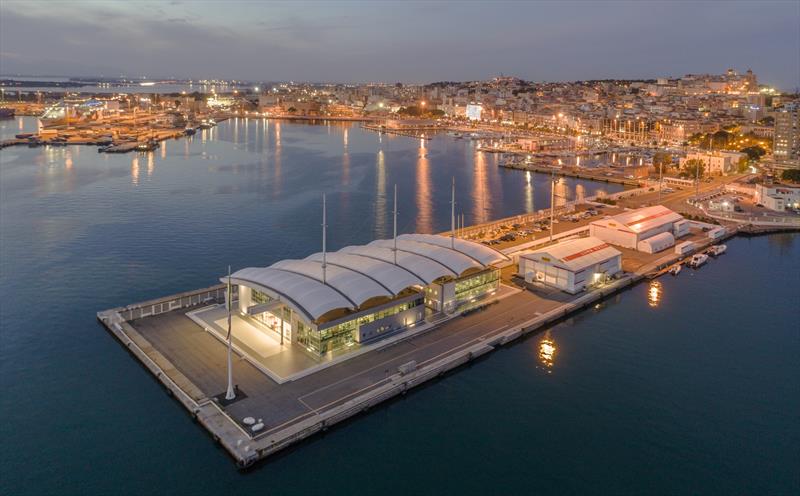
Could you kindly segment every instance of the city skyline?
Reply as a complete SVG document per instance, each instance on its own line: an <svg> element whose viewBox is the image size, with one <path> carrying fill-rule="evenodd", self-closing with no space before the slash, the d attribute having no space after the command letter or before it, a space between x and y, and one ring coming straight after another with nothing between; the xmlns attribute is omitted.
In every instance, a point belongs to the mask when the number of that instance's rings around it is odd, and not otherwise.
<svg viewBox="0 0 800 496"><path fill-rule="evenodd" d="M690 73L722 72L730 66L742 72L751 67L765 83L788 91L800 86L800 2L707 2L690 4L662 2L635 3L603 2L458 4L446 2L416 4L347 2L334 4L310 2L300 4L243 2L221 4L192 2L69 2L53 3L7 1L0 19L0 73L36 75L213 78L256 80L424 82L483 79L503 73L534 81L567 81L597 79L637 79L680 76Z"/></svg>

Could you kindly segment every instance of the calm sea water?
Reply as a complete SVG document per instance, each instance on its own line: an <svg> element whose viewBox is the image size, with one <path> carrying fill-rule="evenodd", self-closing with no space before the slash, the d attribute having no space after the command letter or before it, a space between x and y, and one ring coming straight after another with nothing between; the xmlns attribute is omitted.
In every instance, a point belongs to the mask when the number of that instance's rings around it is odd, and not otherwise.
<svg viewBox="0 0 800 496"><path fill-rule="evenodd" d="M435 232L449 227L449 182L456 177L458 209L470 223L545 207L549 201L547 178L497 168L494 156L477 155L469 142L440 137L424 144L407 138L383 138L350 125L309 125L239 120L186 140L172 141L151 155L104 155L88 147L4 149L0 154L0 385L0 494L354 494L618 493L639 494L790 494L800 492L800 299L796 290L800 268L800 240L796 234L732 240L727 254L698 271L662 280L659 292L642 284L578 317L493 354L464 369L299 446L245 474L237 472L229 458L140 365L94 320L98 310L214 283L229 263L235 268L303 256L319 248L320 194L328 192L331 248L391 235L391 185L399 184L401 231ZM565 180L556 193L565 199L613 186ZM13 135L32 123L24 119L0 122L0 134Z"/></svg>

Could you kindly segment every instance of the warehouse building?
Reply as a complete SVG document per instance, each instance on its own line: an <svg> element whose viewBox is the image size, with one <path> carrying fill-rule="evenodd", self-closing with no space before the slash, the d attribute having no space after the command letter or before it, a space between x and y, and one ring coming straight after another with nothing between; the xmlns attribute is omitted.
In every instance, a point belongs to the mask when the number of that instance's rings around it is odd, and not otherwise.
<svg viewBox="0 0 800 496"><path fill-rule="evenodd" d="M617 215L594 221L590 225L590 235L611 244L636 250L640 249L640 242L663 233L669 233L673 238L673 243L661 249L665 249L674 244L674 239L689 234L689 223L680 214L660 205L623 212ZM650 250L654 245L662 246L667 237L661 237L658 243L648 243L641 246Z"/></svg>
<svg viewBox="0 0 800 496"><path fill-rule="evenodd" d="M495 266L509 258L495 250L479 243L436 235L406 234L387 240L377 240L363 246L349 246L335 252L316 253L301 260L282 260L268 267L245 268L232 274L231 281L237 291L239 313L273 338L298 344L315 356L344 351L400 332L424 320L427 314L438 312L449 314L463 310L495 292L499 288L500 270Z"/></svg>
<svg viewBox="0 0 800 496"><path fill-rule="evenodd" d="M538 283L574 294L606 281L621 271L621 253L602 240L595 237L587 237L559 243L533 252L519 255L518 275L530 283Z"/></svg>

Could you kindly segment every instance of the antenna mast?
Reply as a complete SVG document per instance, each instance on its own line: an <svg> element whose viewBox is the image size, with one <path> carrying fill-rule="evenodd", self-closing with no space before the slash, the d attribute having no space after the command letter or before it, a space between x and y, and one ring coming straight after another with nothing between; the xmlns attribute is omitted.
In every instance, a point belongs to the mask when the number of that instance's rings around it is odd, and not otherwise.
<svg viewBox="0 0 800 496"><path fill-rule="evenodd" d="M397 186L395 183L394 188L394 200L393 223L393 236L394 244L393 248L394 264L397 265L397 212Z"/></svg>
<svg viewBox="0 0 800 496"><path fill-rule="evenodd" d="M451 248L454 249L455 233L455 179L453 175L452 182L451 205Z"/></svg>
<svg viewBox="0 0 800 496"><path fill-rule="evenodd" d="M322 247L323 253L322 270L323 284L326 284L326 234L327 223L326 222L326 196L323 192L323 210L322 233Z"/></svg>

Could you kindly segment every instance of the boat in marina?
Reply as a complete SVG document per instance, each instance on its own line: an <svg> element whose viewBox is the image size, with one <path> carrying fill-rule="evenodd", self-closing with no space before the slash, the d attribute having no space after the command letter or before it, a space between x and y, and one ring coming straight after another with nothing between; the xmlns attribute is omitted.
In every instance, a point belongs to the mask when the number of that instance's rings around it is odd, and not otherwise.
<svg viewBox="0 0 800 496"><path fill-rule="evenodd" d="M682 268L683 267L679 264L672 266L668 271L670 275L676 276L681 272Z"/></svg>
<svg viewBox="0 0 800 496"><path fill-rule="evenodd" d="M711 247L708 251L709 254L716 257L717 256L721 255L726 252L727 247L724 243L719 245L715 245Z"/></svg>
<svg viewBox="0 0 800 496"><path fill-rule="evenodd" d="M705 254L696 254L692 256L689 265L693 268L698 268L707 262L709 257Z"/></svg>

